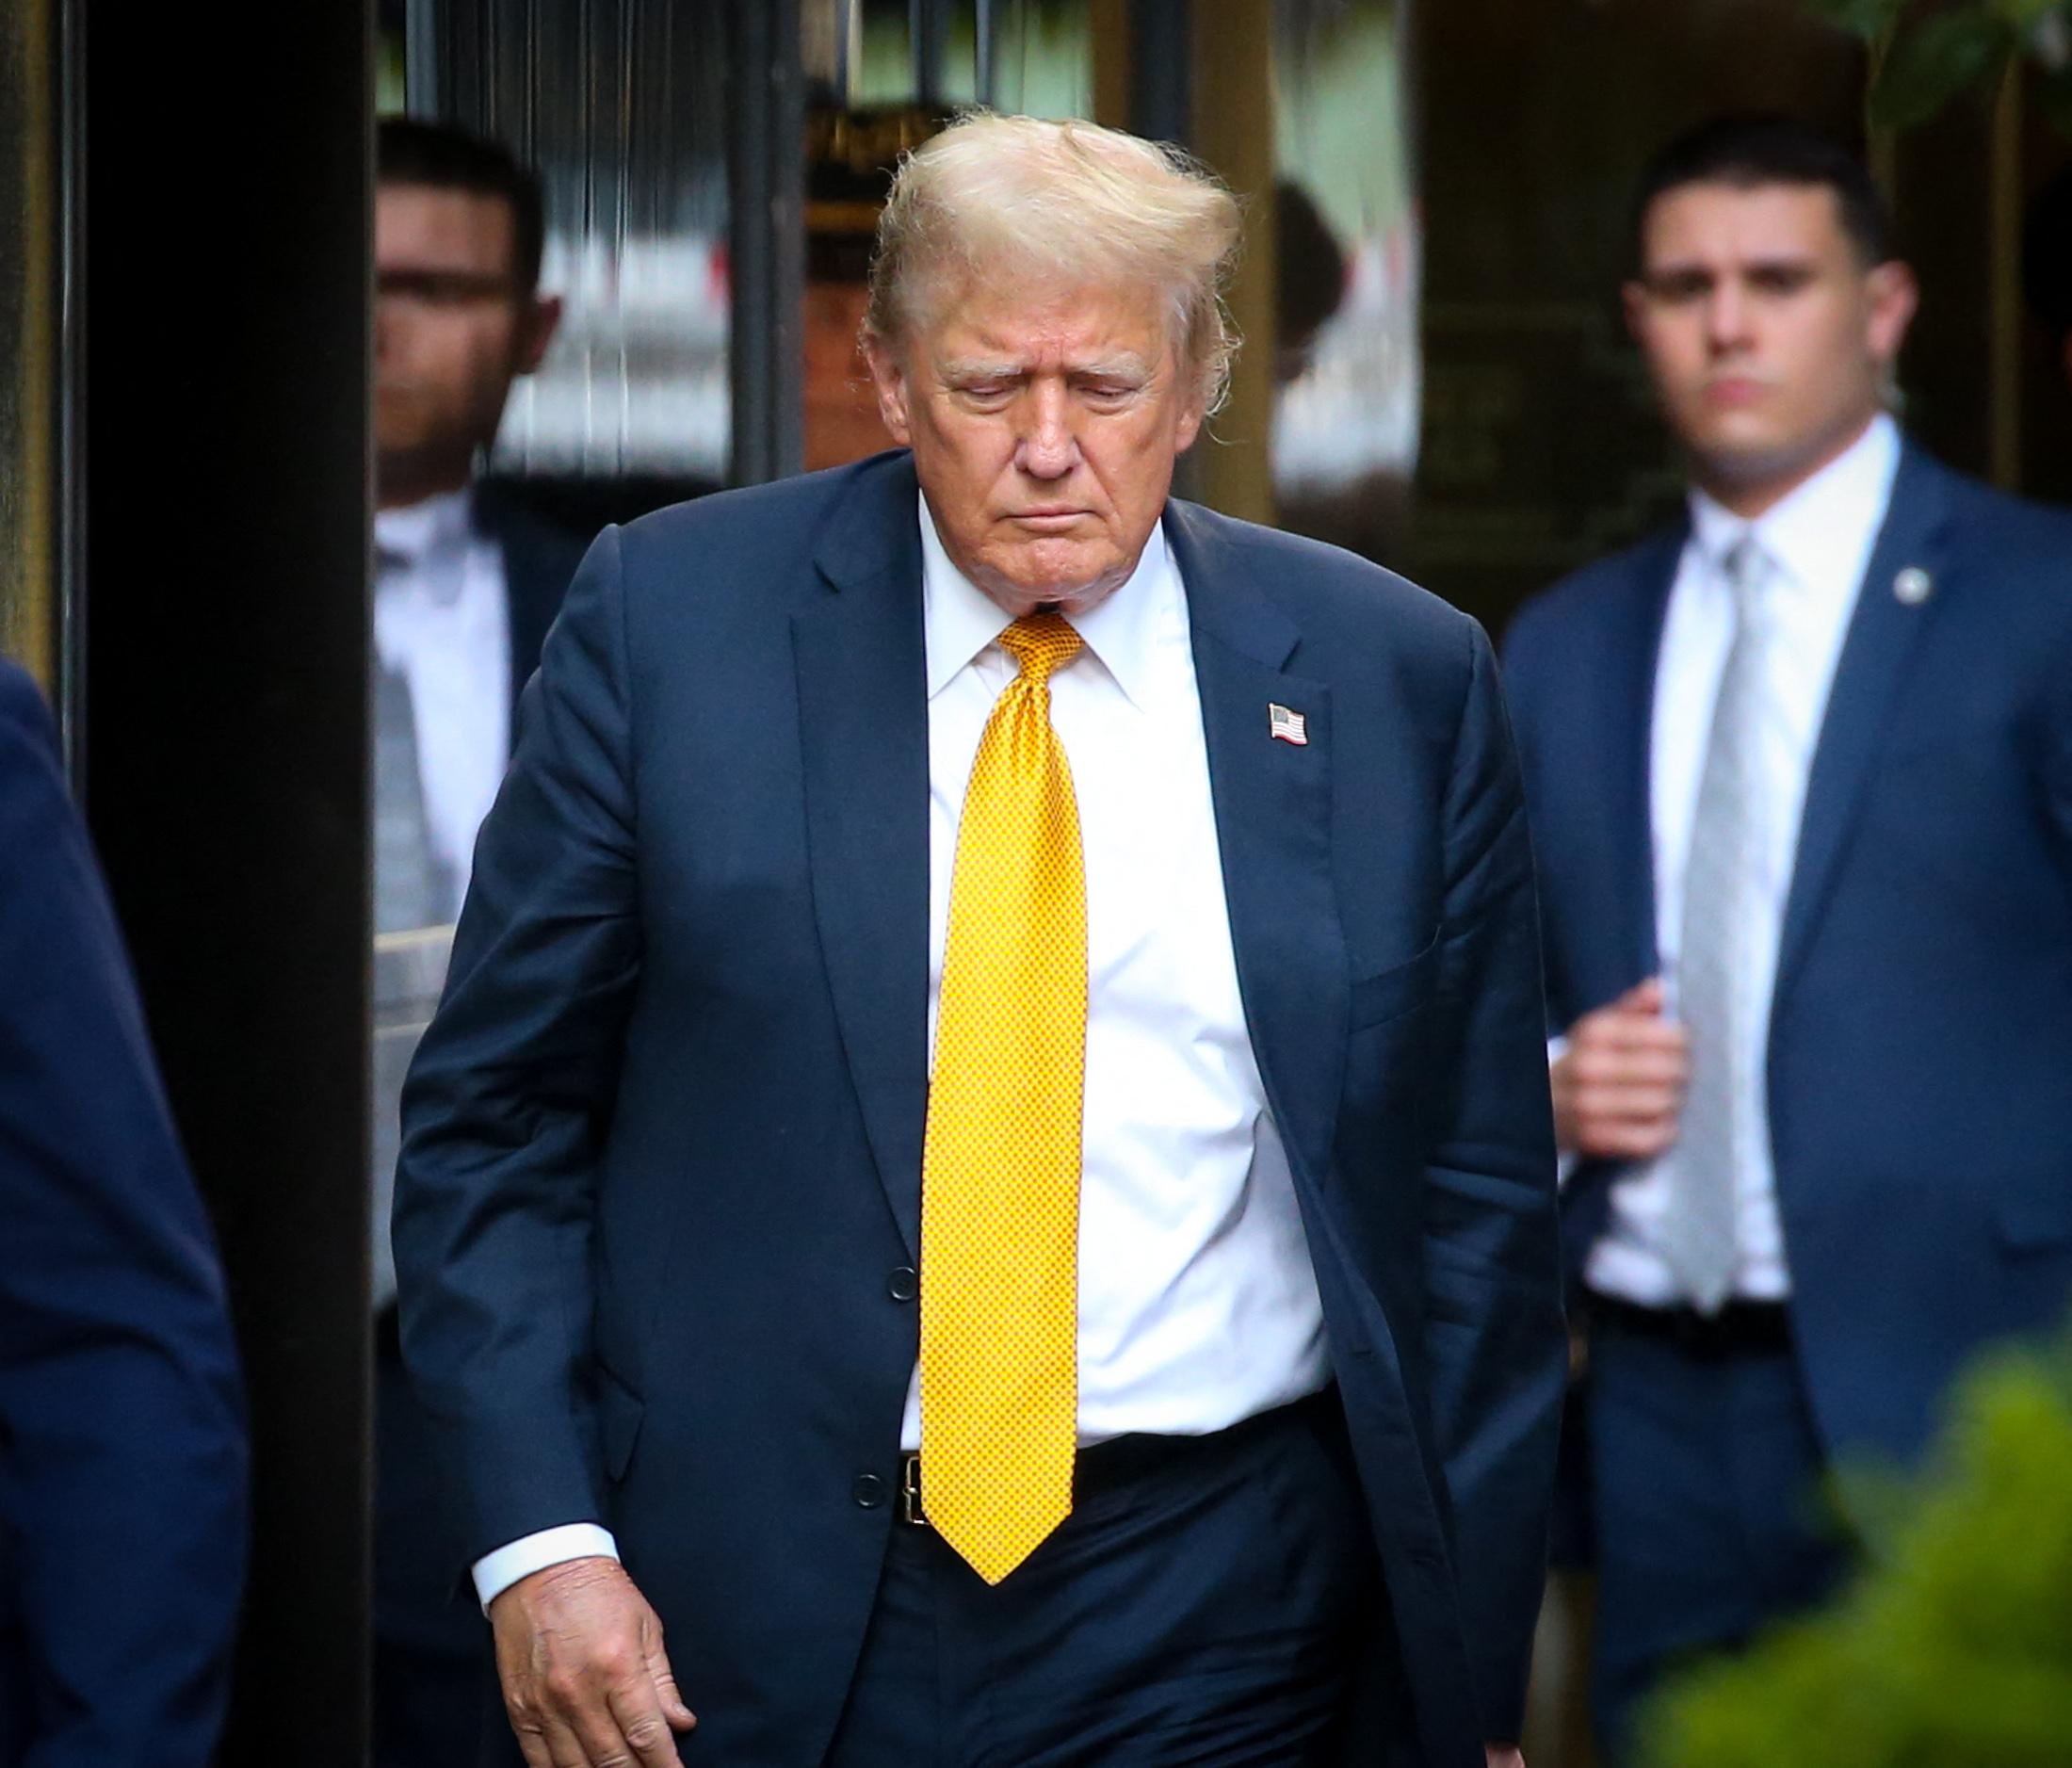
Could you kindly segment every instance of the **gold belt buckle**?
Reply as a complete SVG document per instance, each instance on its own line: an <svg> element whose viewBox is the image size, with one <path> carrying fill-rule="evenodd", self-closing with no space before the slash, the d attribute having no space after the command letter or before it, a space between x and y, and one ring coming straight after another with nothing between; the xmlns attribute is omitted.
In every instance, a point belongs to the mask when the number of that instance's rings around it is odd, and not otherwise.
<svg viewBox="0 0 2072 1768"><path fill-rule="evenodd" d="M901 1458L899 1505L900 1519L907 1524L924 1528L931 1526L922 1504L918 1452L903 1452Z"/></svg>

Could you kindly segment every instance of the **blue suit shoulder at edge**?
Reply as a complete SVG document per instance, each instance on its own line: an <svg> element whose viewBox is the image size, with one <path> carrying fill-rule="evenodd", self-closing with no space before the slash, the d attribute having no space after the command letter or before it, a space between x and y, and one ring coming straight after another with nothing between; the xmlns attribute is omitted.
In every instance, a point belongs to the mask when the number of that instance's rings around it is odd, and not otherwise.
<svg viewBox="0 0 2072 1768"><path fill-rule="evenodd" d="M1198 544L1227 547L1243 556L1261 590L1292 616L1371 622L1378 613L1395 622L1406 633L1458 649L1463 635L1480 625L1472 616L1404 576L1363 556L1324 541L1224 515L1198 504L1173 499L1168 517L1184 523Z"/></svg>
<svg viewBox="0 0 2072 1768"><path fill-rule="evenodd" d="M2072 587L2072 511L2025 499L1959 473L1911 448L1910 459L1943 498L1947 543L1959 548L1981 544L1989 547L1997 575L2025 576L2034 573L2051 574Z"/></svg>
<svg viewBox="0 0 2072 1768"><path fill-rule="evenodd" d="M842 509L853 493L871 490L873 481L900 471L909 458L907 449L883 451L852 462L753 485L726 489L668 506L634 519L620 529L623 544L645 555L692 544L702 549L741 543L784 550L809 550L827 521Z"/></svg>
<svg viewBox="0 0 2072 1768"><path fill-rule="evenodd" d="M1678 521L1659 527L1634 543L1577 568L1522 603L1506 630L1505 652L1508 663L1521 636L1544 642L1549 628L1562 629L1622 609L1627 598L1665 590L1676 564L1689 527Z"/></svg>

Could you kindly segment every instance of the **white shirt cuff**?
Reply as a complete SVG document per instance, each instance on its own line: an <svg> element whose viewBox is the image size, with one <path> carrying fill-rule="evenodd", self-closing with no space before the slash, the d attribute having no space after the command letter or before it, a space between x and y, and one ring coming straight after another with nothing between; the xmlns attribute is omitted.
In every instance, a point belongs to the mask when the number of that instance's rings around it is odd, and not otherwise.
<svg viewBox="0 0 2072 1768"><path fill-rule="evenodd" d="M552 1565L585 1557L605 1557L617 1561L620 1557L613 1535L598 1524L584 1522L558 1526L531 1533L489 1553L475 1563L472 1576L484 1614L495 1598L521 1579Z"/></svg>

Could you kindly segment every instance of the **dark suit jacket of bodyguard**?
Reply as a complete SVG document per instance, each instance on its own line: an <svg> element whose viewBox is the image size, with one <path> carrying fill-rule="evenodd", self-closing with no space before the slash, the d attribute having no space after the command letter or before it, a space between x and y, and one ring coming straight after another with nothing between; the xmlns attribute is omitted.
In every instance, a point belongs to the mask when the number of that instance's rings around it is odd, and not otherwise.
<svg viewBox="0 0 2072 1768"><path fill-rule="evenodd" d="M602 537L576 579L531 689L513 769L482 834L446 996L410 1078L395 1230L407 1359L441 1435L472 1557L550 1524L604 1519L667 1628L672 1659L701 1722L687 1759L809 1768L826 1749L857 1657L884 1553L918 1311L893 1275L916 1262L927 1065L929 793L918 502L911 457L898 452L834 472L678 507ZM1165 520L1190 603L1233 938L1252 1039L1292 1164L1400 1646L1376 1682L1410 1697L1426 1763L1480 1768L1481 1738L1516 1735L1563 1368L1536 912L1515 766L1487 643L1470 620L1351 555L1173 504ZM1273 702L1306 715L1306 747L1269 738Z"/></svg>
<svg viewBox="0 0 2072 1768"><path fill-rule="evenodd" d="M55 732L32 681L0 658L0 1768L105 1768L113 1762L206 1768L221 1727L245 1568L248 1470L240 1377L216 1247L164 1099L125 952L85 830L67 794Z"/></svg>
<svg viewBox="0 0 2072 1768"><path fill-rule="evenodd" d="M1783 927L1768 1051L1767 1096L1799 1354L1819 1428L1832 1452L1909 1456L1923 1445L1951 1375L1987 1338L2052 1326L2072 1301L2072 520L1989 492L1907 448L1846 638L1812 763ZM1505 642L1505 676L1525 767L1546 923L1550 1006L1559 1029L1657 970L1648 768L1654 678L1663 616L1688 530L1680 526L1565 580L1519 614ZM1568 1187L1568 1244L1578 1262L1603 1228L1613 1165L1583 1166ZM1905 571L1926 573L1926 598L1906 600L1894 587Z"/></svg>

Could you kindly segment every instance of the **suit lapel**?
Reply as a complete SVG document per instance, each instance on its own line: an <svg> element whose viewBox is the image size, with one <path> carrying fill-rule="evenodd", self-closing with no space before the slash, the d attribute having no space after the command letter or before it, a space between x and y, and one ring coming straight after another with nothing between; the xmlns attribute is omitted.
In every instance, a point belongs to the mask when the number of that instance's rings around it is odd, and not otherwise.
<svg viewBox="0 0 2072 1768"><path fill-rule="evenodd" d="M925 644L916 483L904 458L863 468L815 557L831 591L818 604L794 615L792 624L813 896L837 1020L880 1180L911 1253L918 1249L920 1169L926 1104L929 876L929 793Z"/></svg>
<svg viewBox="0 0 2072 1768"><path fill-rule="evenodd" d="M1904 569L1931 570L1945 510L1945 489L1938 469L1910 449L1902 454L1886 517L1866 573L1837 669L1807 782L1797 853L1781 932L1775 994L1780 1002L1820 917L1839 860L1846 848L1895 700L1935 603L1902 601L1894 592L1895 581Z"/></svg>
<svg viewBox="0 0 2072 1768"><path fill-rule="evenodd" d="M1616 610L1608 649L1616 672L1607 697L1609 767L1600 785L1582 782L1582 789L1602 791L1606 801L1608 828L1617 832L1611 884L1616 894L1608 924L1622 931L1622 969L1635 981L1653 975L1660 968L1653 841L1652 746L1656 684L1664 619L1689 531L1681 522L1649 544L1636 562L1632 590Z"/></svg>
<svg viewBox="0 0 2072 1768"><path fill-rule="evenodd" d="M1174 501L1165 523L1188 600L1230 928L1247 1025L1271 1108L1296 1169L1319 1184L1327 1174L1341 1084L1349 1005L1348 958L1332 868L1332 706L1325 684L1287 670L1300 647L1300 631L1254 582L1206 512ZM1277 704L1303 716L1307 742L1300 747L1270 736L1270 706Z"/></svg>
<svg viewBox="0 0 2072 1768"><path fill-rule="evenodd" d="M585 548L575 536L552 528L529 513L494 481L478 481L473 490L473 520L476 527L496 546L504 583L507 640L510 674L509 741L515 749L519 706L524 689L539 664L544 641Z"/></svg>

